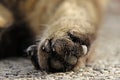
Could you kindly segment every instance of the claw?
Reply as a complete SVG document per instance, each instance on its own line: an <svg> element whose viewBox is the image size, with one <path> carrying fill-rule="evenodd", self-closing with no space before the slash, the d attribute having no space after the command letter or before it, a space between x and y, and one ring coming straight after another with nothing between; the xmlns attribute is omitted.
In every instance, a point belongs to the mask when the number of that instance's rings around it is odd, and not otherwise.
<svg viewBox="0 0 120 80"><path fill-rule="evenodd" d="M85 56L87 54L88 50L86 45L82 45L83 51Z"/></svg>
<svg viewBox="0 0 120 80"><path fill-rule="evenodd" d="M45 50L45 47L42 47L42 50Z"/></svg>
<svg viewBox="0 0 120 80"><path fill-rule="evenodd" d="M28 56L33 56L36 51L36 49L37 45L30 45L32 46L28 47L26 51Z"/></svg>
<svg viewBox="0 0 120 80"><path fill-rule="evenodd" d="M55 50L55 48L53 48L53 53Z"/></svg>
<svg viewBox="0 0 120 80"><path fill-rule="evenodd" d="M42 47L42 50L48 53L51 51L50 48L50 44L49 40L46 40Z"/></svg>

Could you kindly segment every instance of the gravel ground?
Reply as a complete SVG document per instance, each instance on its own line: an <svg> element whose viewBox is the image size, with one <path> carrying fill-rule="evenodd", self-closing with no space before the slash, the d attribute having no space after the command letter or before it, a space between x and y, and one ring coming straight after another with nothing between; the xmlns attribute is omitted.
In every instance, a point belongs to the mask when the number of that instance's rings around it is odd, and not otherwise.
<svg viewBox="0 0 120 80"><path fill-rule="evenodd" d="M92 66L89 66L83 69L81 69L77 72L69 72L63 73L47 74L47 73L34 70L33 66L29 60L25 59L20 59L22 58L16 59L11 59L0 61L0 80L120 80L120 31L119 33L120 27L120 15L115 16L115 15L110 14L106 16L105 15L105 20L102 26L104 27L100 30L100 32L99 36L97 40L98 44L96 51L96 59Z"/></svg>

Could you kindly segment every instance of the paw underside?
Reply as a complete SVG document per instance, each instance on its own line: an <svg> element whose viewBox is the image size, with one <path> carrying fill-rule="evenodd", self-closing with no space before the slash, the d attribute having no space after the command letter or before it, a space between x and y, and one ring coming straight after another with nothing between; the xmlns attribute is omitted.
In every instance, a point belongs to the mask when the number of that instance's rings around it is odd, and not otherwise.
<svg viewBox="0 0 120 80"><path fill-rule="evenodd" d="M88 35L84 35L74 32L70 33L72 32L67 32L67 37L60 38L56 39L54 37L47 39L42 43L41 44L40 49L39 49L37 50L38 45L30 46L27 51L31 57L32 61L37 69L40 68L40 64L42 67L42 64L38 63L38 56L35 56L38 54L36 54L38 50L39 50L39 54L43 54L47 55L47 69L45 68L41 68L47 71L54 72L69 71L73 69L76 65L76 64L80 63L78 61L80 57L84 57L88 53L90 45L90 40Z"/></svg>

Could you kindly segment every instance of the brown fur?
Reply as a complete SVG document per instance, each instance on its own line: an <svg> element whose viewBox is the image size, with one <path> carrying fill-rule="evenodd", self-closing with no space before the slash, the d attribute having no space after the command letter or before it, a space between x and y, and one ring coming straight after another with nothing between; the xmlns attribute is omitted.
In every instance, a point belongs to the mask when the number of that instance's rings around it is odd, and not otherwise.
<svg viewBox="0 0 120 80"><path fill-rule="evenodd" d="M77 49L76 50L79 51L78 53L79 56L83 51L84 50L80 48L82 46L80 45L86 45L89 50L85 56L80 56L76 59L78 59L77 63L75 65L71 65L75 68L69 68L75 70L77 70L82 64L85 65L90 59L88 58L91 58L94 49L92 49L93 47L94 41L96 38L97 32L99 28L101 21L102 14L105 8L105 6L108 0L1 0L0 11L4 11L6 13L4 14L0 13L0 27L5 27L12 24L15 19L15 18L13 16L17 17L16 16L20 17L20 20L16 19L18 22L25 21L29 24L30 28L32 28L34 31L36 35L36 37L41 39L41 42L39 43L37 55L38 55L38 59L39 65L41 69L49 70L50 68L49 64L48 66L48 60L50 52L52 55L52 49L55 49L56 53L59 57L60 55L63 59L65 54L63 51L67 51L65 50L71 51L66 53L70 53L72 50L73 47L74 49L75 45ZM50 62L49 63L50 65L54 64L55 65L63 66L63 63L59 62L54 62L54 59L54 57L52 57L53 59L49 61L53 61L52 63ZM73 49L74 53L71 53L72 55L69 59L72 60L74 56L73 55L75 52ZM65 71L69 70L67 67ZM66 45L68 47L66 47L62 45ZM67 63L66 59L64 62ZM10 13L14 12L14 14L12 14ZM8 16L9 17L4 17L4 16ZM78 49L77 46L78 46L80 46ZM67 54L67 57L68 59L68 55ZM60 42L60 44L57 43ZM73 63L71 62L70 62L71 64ZM76 56L77 54L75 54L75 55Z"/></svg>

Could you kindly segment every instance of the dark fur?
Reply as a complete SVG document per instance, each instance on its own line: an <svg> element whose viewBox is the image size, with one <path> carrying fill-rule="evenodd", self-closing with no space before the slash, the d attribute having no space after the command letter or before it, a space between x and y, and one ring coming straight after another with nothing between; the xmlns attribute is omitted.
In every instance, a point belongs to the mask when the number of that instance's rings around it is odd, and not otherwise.
<svg viewBox="0 0 120 80"><path fill-rule="evenodd" d="M0 57L1 59L7 57L22 56L26 55L25 51L29 45L30 46L32 44L33 44L34 39L32 31L30 30L26 24L27 23L23 23L19 24L15 24L7 28L3 29L0 33Z"/></svg>
<svg viewBox="0 0 120 80"><path fill-rule="evenodd" d="M33 44L34 40L34 34L33 32L28 25L23 19L24 16L19 9L19 5L21 1L26 1L24 0L10 0L12 1L6 0L0 0L0 4L1 4L8 9L10 10L13 15L14 19L15 22L10 26L6 28L1 28L0 31L0 59L3 59L8 57L21 56L26 56L26 52L25 51L28 47L29 46Z"/></svg>
<svg viewBox="0 0 120 80"><path fill-rule="evenodd" d="M36 54L32 55L28 55L26 51L29 46L34 44L35 42L35 37L34 33L27 23L28 22L24 21L24 12L21 12L19 8L20 2L23 2L27 0L10 0L12 1L6 0L0 0L0 4L1 4L9 10L13 15L13 17L15 22L10 26L6 28L0 28L0 59L4 59L10 57L26 57L30 56L30 58L32 62L36 69L40 69L38 65L37 55Z"/></svg>

